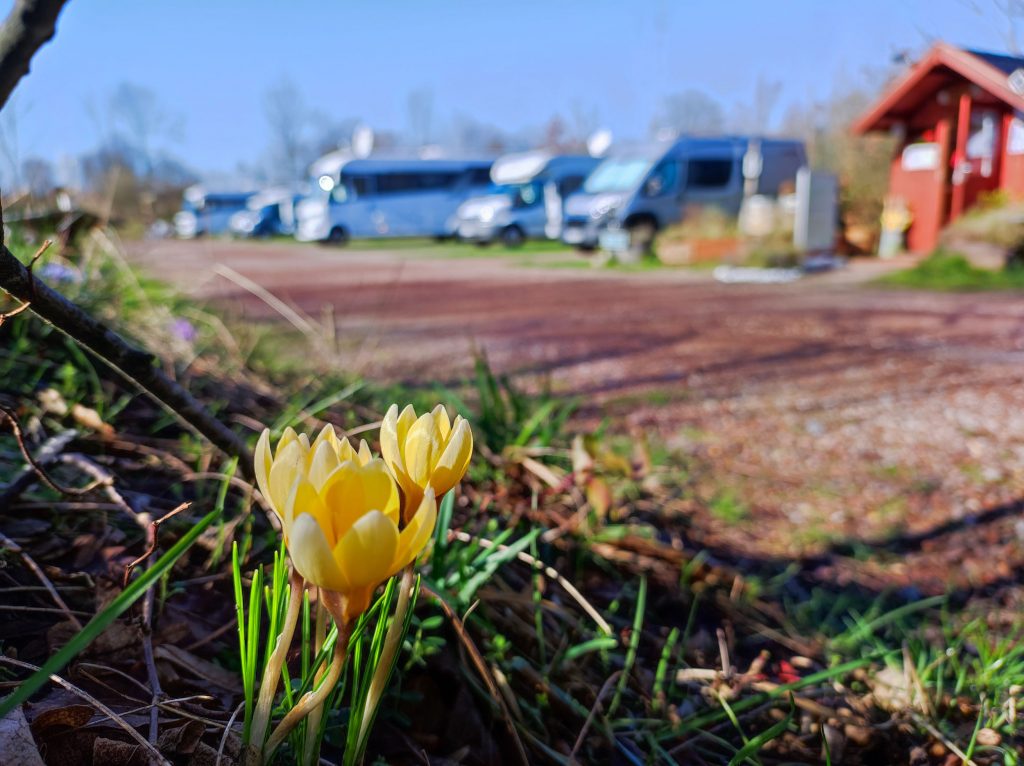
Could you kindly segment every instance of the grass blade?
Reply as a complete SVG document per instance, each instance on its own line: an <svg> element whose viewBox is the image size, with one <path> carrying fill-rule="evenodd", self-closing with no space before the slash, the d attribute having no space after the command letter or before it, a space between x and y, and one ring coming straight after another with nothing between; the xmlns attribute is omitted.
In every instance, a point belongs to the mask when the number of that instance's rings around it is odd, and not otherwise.
<svg viewBox="0 0 1024 766"><path fill-rule="evenodd" d="M790 704L790 709L786 717L782 720L777 722L767 729L746 742L729 762L729 766L738 766L745 761L753 759L763 746L786 731L793 717L795 710L795 705L791 695Z"/></svg>

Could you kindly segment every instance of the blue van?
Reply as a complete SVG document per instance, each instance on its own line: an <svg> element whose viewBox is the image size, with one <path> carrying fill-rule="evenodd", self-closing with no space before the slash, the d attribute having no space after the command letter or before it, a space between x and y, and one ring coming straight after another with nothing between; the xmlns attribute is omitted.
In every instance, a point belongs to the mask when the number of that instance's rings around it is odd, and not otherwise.
<svg viewBox="0 0 1024 766"><path fill-rule="evenodd" d="M491 160L389 159L367 158L341 161L336 175L321 176L316 185L325 193L307 198L297 208L298 218L295 237L301 241L319 241L341 244L353 238L410 237L443 237L449 234L446 225L453 213L467 197L478 194L490 184Z"/></svg>
<svg viewBox="0 0 1024 766"><path fill-rule="evenodd" d="M211 192L201 186L196 185L184 190L182 209L174 215L173 221L176 235L185 239L224 233L228 231L232 216L247 209L247 205L254 192L238 192L234 191L220 192Z"/></svg>
<svg viewBox="0 0 1024 766"><path fill-rule="evenodd" d="M673 142L621 147L613 150L587 178L581 190L566 201L561 241L585 250L600 246L608 250L641 252L649 249L656 232L683 219L688 208L716 207L731 215L737 215L745 194L777 195L783 183L795 183L797 171L807 163L803 142L795 140L736 136L711 138L684 137Z"/></svg>

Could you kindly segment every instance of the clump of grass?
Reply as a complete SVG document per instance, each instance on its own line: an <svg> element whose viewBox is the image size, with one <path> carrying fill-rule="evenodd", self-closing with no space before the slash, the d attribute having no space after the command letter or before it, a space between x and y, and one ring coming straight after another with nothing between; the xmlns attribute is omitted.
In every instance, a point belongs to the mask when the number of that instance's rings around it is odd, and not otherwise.
<svg viewBox="0 0 1024 766"><path fill-rule="evenodd" d="M1012 267L997 271L981 269L973 266L963 254L940 249L912 268L891 274L882 278L881 283L903 287L949 291L1024 290L1024 268Z"/></svg>

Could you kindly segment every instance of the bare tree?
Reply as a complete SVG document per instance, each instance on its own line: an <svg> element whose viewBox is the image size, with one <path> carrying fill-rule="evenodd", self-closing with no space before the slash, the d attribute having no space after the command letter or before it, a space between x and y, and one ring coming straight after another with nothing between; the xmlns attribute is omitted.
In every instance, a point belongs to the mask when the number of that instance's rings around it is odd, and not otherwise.
<svg viewBox="0 0 1024 766"><path fill-rule="evenodd" d="M19 127L20 119L23 113L19 98L14 97L0 114L0 153L6 166L5 172L1 178L8 191L21 186L21 152Z"/></svg>
<svg viewBox="0 0 1024 766"><path fill-rule="evenodd" d="M123 146L144 178L152 178L155 162L155 141L173 136L176 132L173 118L162 109L155 93L146 87L125 81L117 87L110 98L109 107L113 132L110 137L115 145Z"/></svg>
<svg viewBox="0 0 1024 766"><path fill-rule="evenodd" d="M407 116L410 139L414 145L422 146L430 143L433 113L433 91L428 87L421 87L409 92L407 103Z"/></svg>
<svg viewBox="0 0 1024 766"><path fill-rule="evenodd" d="M309 157L309 143L307 139L307 127L309 123L310 111L296 85L289 79L283 79L275 86L269 89L265 96L265 112L271 137L270 155L271 159L270 175L277 181L292 181L302 177Z"/></svg>
<svg viewBox="0 0 1024 766"><path fill-rule="evenodd" d="M725 122L722 106L714 99L698 89L689 89L680 93L667 96L663 101L660 109L652 123L652 133L656 135L665 134L704 135L718 133L724 129Z"/></svg>
<svg viewBox="0 0 1024 766"><path fill-rule="evenodd" d="M600 113L598 107L594 105L587 107L578 100L574 100L571 105L571 110L573 125L573 142L577 147L585 145L586 139L600 127Z"/></svg>
<svg viewBox="0 0 1024 766"><path fill-rule="evenodd" d="M22 163L22 177L29 194L36 198L42 198L49 194L56 186L53 164L40 157L30 157Z"/></svg>
<svg viewBox="0 0 1024 766"><path fill-rule="evenodd" d="M54 36L57 20L66 0L18 0L0 28L0 109L6 103L19 80L29 72L30 62L37 50Z"/></svg>

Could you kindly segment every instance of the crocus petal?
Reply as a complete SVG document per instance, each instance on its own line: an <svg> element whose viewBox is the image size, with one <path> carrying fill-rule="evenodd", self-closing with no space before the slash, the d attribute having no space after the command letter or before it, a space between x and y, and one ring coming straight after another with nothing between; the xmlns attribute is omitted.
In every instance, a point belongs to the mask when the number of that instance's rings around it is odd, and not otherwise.
<svg viewBox="0 0 1024 766"><path fill-rule="evenodd" d="M291 443L297 440L298 436L297 432L292 427L288 426L284 430L280 439L278 442L275 453L275 459L281 455L286 447Z"/></svg>
<svg viewBox="0 0 1024 766"><path fill-rule="evenodd" d="M400 533L399 542L393 569L399 571L416 559L425 547L433 534L437 516L437 508L433 490L428 488L418 509Z"/></svg>
<svg viewBox="0 0 1024 766"><path fill-rule="evenodd" d="M290 490L283 509L283 522L286 544L289 538L291 526L295 519L304 513L313 516L320 526L330 546L338 539L333 533L331 516L317 492L315 487L302 473L298 473Z"/></svg>
<svg viewBox="0 0 1024 766"><path fill-rule="evenodd" d="M382 457L398 481L404 483L406 479L406 474L402 452L402 440L400 440L398 431L399 425L399 417L397 405L391 404L382 421L380 432L380 444Z"/></svg>
<svg viewBox="0 0 1024 766"><path fill-rule="evenodd" d="M319 491L332 519L332 525L338 538L343 537L361 515L370 510L380 511L394 523L398 522L400 505L398 492L395 482L383 461L376 459L363 466L351 461L343 463L327 478Z"/></svg>
<svg viewBox="0 0 1024 766"><path fill-rule="evenodd" d="M339 466L341 462L334 445L325 440L321 442L315 449L313 457L309 467L309 479L318 491L323 487L329 477Z"/></svg>
<svg viewBox="0 0 1024 766"><path fill-rule="evenodd" d="M359 445L357 457L360 464L365 466L367 464L373 459L370 449L365 439L361 439Z"/></svg>
<svg viewBox="0 0 1024 766"><path fill-rule="evenodd" d="M447 439L451 431L451 425L447 411L443 405L438 404L431 413L434 417L435 427L438 433L439 439L443 444Z"/></svg>
<svg viewBox="0 0 1024 766"><path fill-rule="evenodd" d="M303 513L296 517L292 525L289 550L295 568L306 580L320 587L339 592L345 591L351 586L338 566L322 529L313 516Z"/></svg>
<svg viewBox="0 0 1024 766"><path fill-rule="evenodd" d="M363 498L363 508L379 510L396 525L399 515L399 499L398 490L394 480L382 459L372 459L361 467Z"/></svg>
<svg viewBox="0 0 1024 766"><path fill-rule="evenodd" d="M333 425L328 423L324 427L311 445L311 450L315 453L321 444L326 442L336 451L337 445L339 440L334 429Z"/></svg>
<svg viewBox="0 0 1024 766"><path fill-rule="evenodd" d="M357 455L348 438L342 438L337 440L337 454L340 462L353 461L357 461Z"/></svg>
<svg viewBox="0 0 1024 766"><path fill-rule="evenodd" d="M420 487L425 487L429 480L430 474L439 452L440 445L433 415L429 412L416 420L409 430L404 443L403 455L408 476Z"/></svg>
<svg viewBox="0 0 1024 766"><path fill-rule="evenodd" d="M269 500L282 517L284 506L296 476L302 468L304 463L301 445L294 439L283 448L279 448L270 470L268 480L268 486L270 494Z"/></svg>
<svg viewBox="0 0 1024 766"><path fill-rule="evenodd" d="M433 470L430 480L430 484L438 496L442 495L453 487L461 480L467 469L472 456L473 448L473 441L472 432L468 422L458 417L451 438Z"/></svg>
<svg viewBox="0 0 1024 766"><path fill-rule="evenodd" d="M351 588L374 587L394 573L393 565L399 539L397 526L382 513L374 510L360 517L334 548L334 558Z"/></svg>
<svg viewBox="0 0 1024 766"><path fill-rule="evenodd" d="M270 502L269 481L269 475L273 462L270 446L270 429L264 429L259 438L254 451L254 467L257 484L261 494Z"/></svg>

